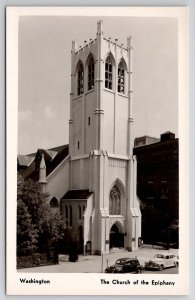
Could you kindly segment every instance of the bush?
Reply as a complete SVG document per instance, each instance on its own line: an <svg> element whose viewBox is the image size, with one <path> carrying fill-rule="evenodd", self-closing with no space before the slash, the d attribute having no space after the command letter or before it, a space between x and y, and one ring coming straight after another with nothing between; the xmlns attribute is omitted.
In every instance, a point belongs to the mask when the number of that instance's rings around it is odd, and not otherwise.
<svg viewBox="0 0 195 300"><path fill-rule="evenodd" d="M48 265L52 263L47 261L47 254L45 253L34 253L36 254L25 256L18 256L17 259L17 268L20 269L26 268L30 268L38 266Z"/></svg>
<svg viewBox="0 0 195 300"><path fill-rule="evenodd" d="M48 203L48 195L43 193L42 192L40 184L31 180L31 179L24 180L21 175L18 174L17 197L17 256L23 256L32 255L36 252L47 252L48 246L51 241L56 245L59 241L59 240L64 238L65 221L61 214L60 209L54 210Z"/></svg>

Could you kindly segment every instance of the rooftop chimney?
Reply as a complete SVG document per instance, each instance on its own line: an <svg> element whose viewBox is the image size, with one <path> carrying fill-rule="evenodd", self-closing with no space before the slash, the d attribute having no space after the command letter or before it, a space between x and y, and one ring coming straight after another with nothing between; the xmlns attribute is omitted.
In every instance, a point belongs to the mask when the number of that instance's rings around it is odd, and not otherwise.
<svg viewBox="0 0 195 300"><path fill-rule="evenodd" d="M166 132L162 134L161 135L161 142L172 140L176 139L175 138L175 134L169 131Z"/></svg>

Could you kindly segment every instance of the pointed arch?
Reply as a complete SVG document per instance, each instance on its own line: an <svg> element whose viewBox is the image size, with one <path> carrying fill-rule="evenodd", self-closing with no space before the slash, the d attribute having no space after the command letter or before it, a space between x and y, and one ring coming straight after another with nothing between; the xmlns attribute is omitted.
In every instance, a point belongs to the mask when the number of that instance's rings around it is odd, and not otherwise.
<svg viewBox="0 0 195 300"><path fill-rule="evenodd" d="M123 57L122 57L120 61L119 60L118 69L118 92L124 94L125 92L125 73L127 70L127 66L125 61Z"/></svg>
<svg viewBox="0 0 195 300"><path fill-rule="evenodd" d="M87 57L85 64L85 69L88 65L90 60L92 59L94 62L95 64L95 59L93 54L91 53L93 52L90 52Z"/></svg>
<svg viewBox="0 0 195 300"><path fill-rule="evenodd" d="M75 72L76 74L78 71L78 70L80 67L81 65L84 69L84 65L81 59L79 59L76 65Z"/></svg>
<svg viewBox="0 0 195 300"><path fill-rule="evenodd" d="M95 70L95 62L94 57L91 52L88 56L87 61L86 59L86 64L88 75L88 90L92 90L94 87Z"/></svg>
<svg viewBox="0 0 195 300"><path fill-rule="evenodd" d="M111 90L113 89L113 78L114 72L113 70L115 66L115 61L113 56L111 52L110 51L107 55L106 59L105 60L105 88L107 88Z"/></svg>
<svg viewBox="0 0 195 300"><path fill-rule="evenodd" d="M121 215L122 211L122 199L126 198L125 197L125 188L122 182L117 178L113 183L111 186L109 196L109 214L112 215Z"/></svg>
<svg viewBox="0 0 195 300"><path fill-rule="evenodd" d="M122 196L125 197L126 197L126 190L124 185L122 181L118 178L116 178L112 183L110 186L110 191L114 185L117 185L120 190Z"/></svg>
<svg viewBox="0 0 195 300"><path fill-rule="evenodd" d="M84 90L84 69L83 64L81 60L79 60L76 67L77 81L77 95L79 95L83 94Z"/></svg>
<svg viewBox="0 0 195 300"><path fill-rule="evenodd" d="M111 190L109 196L109 214L112 215L120 215L121 213L121 194L119 188L118 189L117 185L114 185Z"/></svg>
<svg viewBox="0 0 195 300"><path fill-rule="evenodd" d="M59 203L56 197L53 197L50 201L50 206L53 207L59 207Z"/></svg>
<svg viewBox="0 0 195 300"><path fill-rule="evenodd" d="M122 225L119 221L115 221L117 222L113 222L115 223L111 225L110 232L110 248L116 247L123 248L124 246L124 229Z"/></svg>
<svg viewBox="0 0 195 300"><path fill-rule="evenodd" d="M110 230L111 232L113 227L114 225L118 230L119 233L124 233L124 228L122 224L117 220L117 221L112 224L111 223Z"/></svg>
<svg viewBox="0 0 195 300"><path fill-rule="evenodd" d="M127 71L128 67L127 69L127 64L124 58L125 57L121 57L121 58L118 63L118 67L121 63L124 67L125 71Z"/></svg>
<svg viewBox="0 0 195 300"><path fill-rule="evenodd" d="M111 60L114 67L116 67L116 64L115 59L111 51L109 51L105 56L104 61L105 63L107 59L109 56Z"/></svg>

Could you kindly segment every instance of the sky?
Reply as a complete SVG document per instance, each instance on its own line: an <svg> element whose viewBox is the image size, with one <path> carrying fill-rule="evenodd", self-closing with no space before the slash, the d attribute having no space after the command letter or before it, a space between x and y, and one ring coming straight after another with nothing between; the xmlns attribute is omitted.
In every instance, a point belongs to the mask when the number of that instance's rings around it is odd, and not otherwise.
<svg viewBox="0 0 195 300"><path fill-rule="evenodd" d="M69 143L68 123L69 119L71 47L72 40L76 40L78 45L84 46L84 40L96 38L97 26L97 21L102 18L104 36L113 40L117 38L119 43L126 45L128 36L132 35L133 45L133 104L134 126L134 138L146 135L159 138L161 133L171 130L178 138L178 26L176 18L132 17L102 17L40 16L22 16L19 20L18 93L18 154L28 154L34 152L39 148L47 149Z"/></svg>

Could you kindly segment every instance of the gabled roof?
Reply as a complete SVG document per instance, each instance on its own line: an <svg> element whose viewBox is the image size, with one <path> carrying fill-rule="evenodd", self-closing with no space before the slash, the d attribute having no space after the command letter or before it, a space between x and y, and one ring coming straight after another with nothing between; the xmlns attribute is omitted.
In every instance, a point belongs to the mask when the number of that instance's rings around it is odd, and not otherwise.
<svg viewBox="0 0 195 300"><path fill-rule="evenodd" d="M18 158L18 171L25 179L30 178L33 180L39 180L39 167L42 155L43 153L46 166L46 176L47 176L58 167L58 166L69 154L69 145L63 145L57 147L45 150L46 149L38 149L36 153L33 153L29 155L23 156L26 157L22 159L22 161L26 159L27 162L31 156L32 160L30 164L24 168L20 163L21 159L19 160Z"/></svg>
<svg viewBox="0 0 195 300"><path fill-rule="evenodd" d="M61 198L63 199L67 199L71 200L72 198L72 200L81 199L88 199L91 194L93 194L93 192L88 191L90 190L84 189L86 190L70 190Z"/></svg>
<svg viewBox="0 0 195 300"><path fill-rule="evenodd" d="M26 167L30 165L34 159L34 158L33 156L19 155L18 156L18 164L22 167Z"/></svg>

